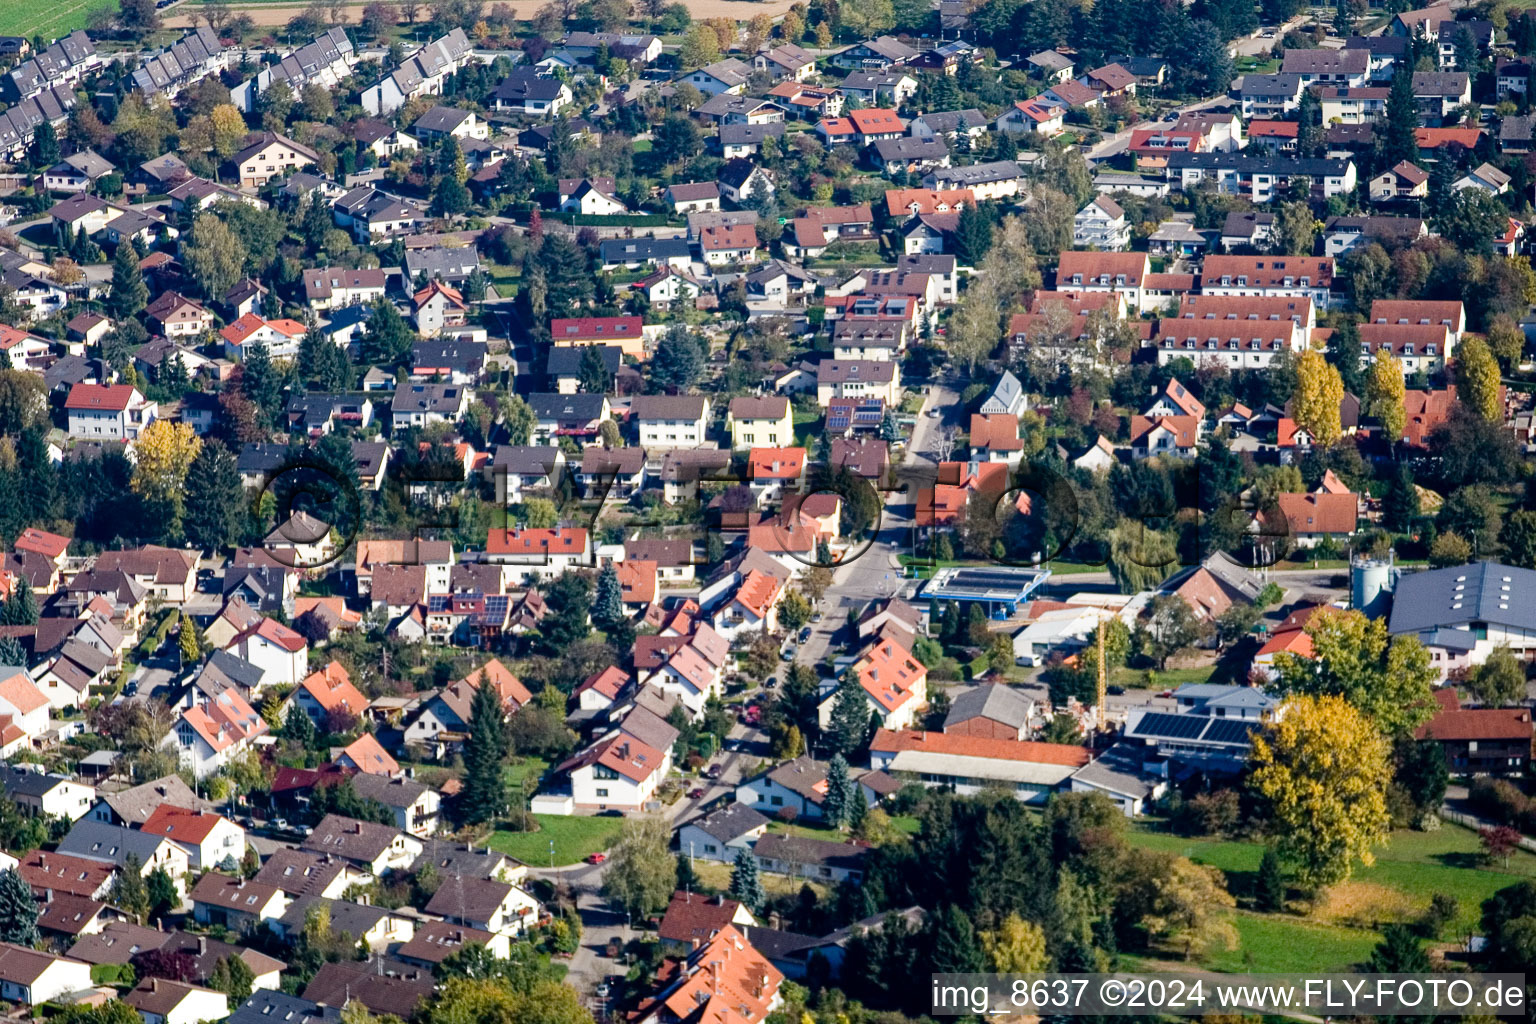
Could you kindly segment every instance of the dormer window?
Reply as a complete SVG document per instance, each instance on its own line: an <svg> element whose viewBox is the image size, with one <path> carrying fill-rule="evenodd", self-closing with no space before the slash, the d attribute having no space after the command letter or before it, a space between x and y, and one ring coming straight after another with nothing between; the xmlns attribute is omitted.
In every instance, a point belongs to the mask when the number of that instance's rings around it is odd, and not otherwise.
<svg viewBox="0 0 1536 1024"><path fill-rule="evenodd" d="M1433 343L1426 344L1425 354L1432 356L1437 354L1437 345Z"/></svg>
<svg viewBox="0 0 1536 1024"><path fill-rule="evenodd" d="M1405 344L1402 351L1403 355L1408 356L1414 355L1414 344Z"/></svg>

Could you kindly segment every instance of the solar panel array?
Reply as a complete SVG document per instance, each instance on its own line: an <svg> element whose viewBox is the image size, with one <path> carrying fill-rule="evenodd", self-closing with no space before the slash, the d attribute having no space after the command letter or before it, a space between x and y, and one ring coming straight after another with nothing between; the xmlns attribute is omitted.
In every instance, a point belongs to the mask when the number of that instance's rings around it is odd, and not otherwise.
<svg viewBox="0 0 1536 1024"><path fill-rule="evenodd" d="M1259 723L1252 720L1224 719L1192 714L1149 713L1144 714L1131 732L1133 736L1151 739L1180 740L1198 740L1208 743L1227 745L1246 745L1252 732L1258 728Z"/></svg>

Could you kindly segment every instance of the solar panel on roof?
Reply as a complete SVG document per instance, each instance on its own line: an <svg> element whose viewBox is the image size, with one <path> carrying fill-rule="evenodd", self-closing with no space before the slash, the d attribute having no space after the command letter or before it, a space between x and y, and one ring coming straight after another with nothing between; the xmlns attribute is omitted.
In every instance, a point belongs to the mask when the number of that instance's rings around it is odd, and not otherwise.
<svg viewBox="0 0 1536 1024"><path fill-rule="evenodd" d="M1257 728L1256 723L1249 721L1222 719L1215 719L1202 739L1209 742L1238 745L1248 744L1250 733Z"/></svg>
<svg viewBox="0 0 1536 1024"><path fill-rule="evenodd" d="M1173 739L1192 739L1198 736L1212 720L1201 716L1154 713L1143 715L1135 729L1135 734L1139 736Z"/></svg>

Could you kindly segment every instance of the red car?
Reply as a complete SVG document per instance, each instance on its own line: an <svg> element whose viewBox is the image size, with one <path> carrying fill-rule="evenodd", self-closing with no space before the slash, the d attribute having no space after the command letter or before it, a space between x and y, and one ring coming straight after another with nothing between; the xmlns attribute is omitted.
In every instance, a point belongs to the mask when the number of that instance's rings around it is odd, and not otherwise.
<svg viewBox="0 0 1536 1024"><path fill-rule="evenodd" d="M749 724L756 725L760 721L761 711L761 706L753 704L746 707L744 716L744 720Z"/></svg>
<svg viewBox="0 0 1536 1024"><path fill-rule="evenodd" d="M602 852L596 852L585 858L586 863L596 865L604 863L606 859L606 854Z"/></svg>
<svg viewBox="0 0 1536 1024"><path fill-rule="evenodd" d="M688 797L691 799L701 799L705 794L705 790L702 788L695 788L688 793Z"/></svg>

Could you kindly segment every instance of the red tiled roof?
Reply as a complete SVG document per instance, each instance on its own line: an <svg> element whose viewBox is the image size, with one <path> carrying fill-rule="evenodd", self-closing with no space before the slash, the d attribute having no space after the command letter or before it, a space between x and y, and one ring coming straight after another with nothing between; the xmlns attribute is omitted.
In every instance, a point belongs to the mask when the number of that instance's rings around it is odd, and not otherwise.
<svg viewBox="0 0 1536 1024"><path fill-rule="evenodd" d="M588 534L585 528L565 527L560 528L494 529L489 532L486 551L490 554L582 554L587 548Z"/></svg>
<svg viewBox="0 0 1536 1024"><path fill-rule="evenodd" d="M1443 710L1415 733L1417 739L1429 738L1440 741L1505 740L1530 740L1532 733L1531 712L1526 708L1509 708L1505 709L1469 709Z"/></svg>
<svg viewBox="0 0 1536 1024"><path fill-rule="evenodd" d="M172 840L196 845L202 843L219 823L226 819L214 812L181 808L166 804L159 804L141 826L140 830L148 834L159 835Z"/></svg>
<svg viewBox="0 0 1536 1024"><path fill-rule="evenodd" d="M864 108L851 111L847 116L858 133L866 135L871 134L905 133L905 124L892 108Z"/></svg>
<svg viewBox="0 0 1536 1024"><path fill-rule="evenodd" d="M553 318L550 323L551 340L604 340L616 338L637 338L642 336L643 317L635 316L615 316L607 317Z"/></svg>
<svg viewBox="0 0 1536 1024"><path fill-rule="evenodd" d="M343 711L354 716L360 716L370 703L353 685L345 668L339 662L332 660L322 670L312 673L301 682L300 686L327 712Z"/></svg>
<svg viewBox="0 0 1536 1024"><path fill-rule="evenodd" d="M32 527L28 527L18 535L13 545L13 550L34 552L55 560L66 552L70 538Z"/></svg>
<svg viewBox="0 0 1536 1024"><path fill-rule="evenodd" d="M916 688L926 680L926 668L912 656L910 652L891 639L882 639L863 653L851 666L861 686L886 712L895 711L917 697Z"/></svg>
<svg viewBox="0 0 1536 1024"><path fill-rule="evenodd" d="M1285 517L1293 534L1312 533L1347 534L1354 532L1358 513L1358 497L1351 493L1306 493L1284 492L1276 495L1276 501L1280 511Z"/></svg>
<svg viewBox="0 0 1536 1024"><path fill-rule="evenodd" d="M751 448L749 458L750 480L798 480L805 470L806 450L801 447L789 448Z"/></svg>
<svg viewBox="0 0 1536 1024"><path fill-rule="evenodd" d="M636 559L626 559L616 564L616 570L622 590L622 599L624 603L649 605L655 600L657 591L658 567L655 561Z"/></svg>
<svg viewBox="0 0 1536 1024"><path fill-rule="evenodd" d="M127 384L110 384L106 385L77 383L71 389L66 402L66 409L125 411L133 399L136 389Z"/></svg>

